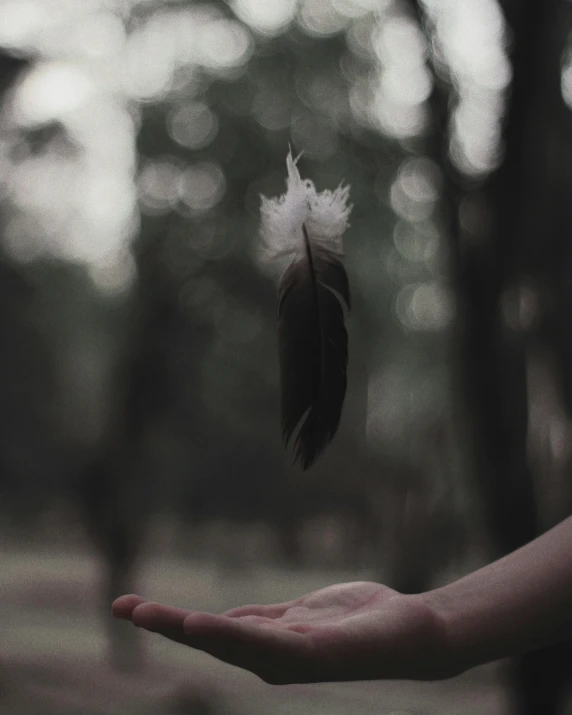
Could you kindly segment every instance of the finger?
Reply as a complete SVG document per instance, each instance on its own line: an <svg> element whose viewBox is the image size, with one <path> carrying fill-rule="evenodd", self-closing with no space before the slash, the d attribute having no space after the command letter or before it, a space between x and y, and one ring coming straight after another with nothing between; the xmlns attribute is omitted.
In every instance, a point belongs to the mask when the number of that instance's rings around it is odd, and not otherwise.
<svg viewBox="0 0 572 715"><path fill-rule="evenodd" d="M153 602L144 602L134 608L131 618L134 624L177 643L185 645L210 655L225 663L248 670L270 683L304 682L306 678L300 674L305 672L304 663L310 653L309 639L302 634L277 628L276 620L256 621L248 617L244 619L231 618L207 613L193 612Z"/></svg>
<svg viewBox="0 0 572 715"><path fill-rule="evenodd" d="M141 604L145 603L146 599L134 594L130 594L119 597L112 603L112 615L116 618L130 620L134 609Z"/></svg>
<svg viewBox="0 0 572 715"><path fill-rule="evenodd" d="M244 668L255 672L266 667L268 663L268 658L261 654L261 643L249 643L248 632L245 622L241 622L239 632L243 635L243 639L236 639L236 632L231 629L230 638L228 633L213 633L211 629L205 636L199 632L185 633L183 625L186 618L195 614L187 610L148 601L135 607L132 614L132 622L137 626L175 642L185 645L204 652L226 663ZM265 623L276 624L272 619L265 619ZM207 618L213 614L198 614Z"/></svg>
<svg viewBox="0 0 572 715"><path fill-rule="evenodd" d="M153 631L177 629L183 633L183 624L185 619L191 612L188 610L162 604L155 602L148 601L140 604L135 607L132 613L131 619L135 625Z"/></svg>
<svg viewBox="0 0 572 715"><path fill-rule="evenodd" d="M266 605L260 605L256 604L237 607L225 612L223 615L233 618L235 617L252 616L261 616L269 618L276 618L281 617L294 603L293 601L276 604Z"/></svg>
<svg viewBox="0 0 572 715"><path fill-rule="evenodd" d="M132 620L135 625L148 631L162 636L174 642L184 645L197 648L197 644L193 643L189 637L185 635L183 628L184 617L189 614L189 610L181 609L149 601L141 604L134 609L132 616Z"/></svg>

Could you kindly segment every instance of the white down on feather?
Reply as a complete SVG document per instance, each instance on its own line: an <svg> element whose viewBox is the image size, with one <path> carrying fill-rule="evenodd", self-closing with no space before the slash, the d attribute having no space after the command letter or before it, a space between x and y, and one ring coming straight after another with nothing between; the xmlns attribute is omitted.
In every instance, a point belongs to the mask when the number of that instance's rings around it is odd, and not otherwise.
<svg viewBox="0 0 572 715"><path fill-rule="evenodd" d="M348 204L349 186L340 186L333 191L327 190L318 193L311 180L302 180L296 164L299 157L293 159L291 150L286 159L287 169L287 189L284 195L271 199L261 196L261 214L262 260L285 258L297 259L305 254L304 238L302 228L304 223L311 244L339 256L344 256L342 236L348 225L348 218L352 207Z"/></svg>

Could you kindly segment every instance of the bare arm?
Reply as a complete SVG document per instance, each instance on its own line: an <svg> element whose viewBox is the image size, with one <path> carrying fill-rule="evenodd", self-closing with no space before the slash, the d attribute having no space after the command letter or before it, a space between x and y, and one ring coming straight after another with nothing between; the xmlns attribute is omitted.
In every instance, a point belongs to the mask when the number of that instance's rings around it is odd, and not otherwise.
<svg viewBox="0 0 572 715"><path fill-rule="evenodd" d="M439 616L444 625L450 651L458 662L461 670L505 657L518 655L572 637L572 516L545 534L518 550L450 584L425 594L423 599Z"/></svg>
<svg viewBox="0 0 572 715"><path fill-rule="evenodd" d="M114 615L187 646L204 651L225 662L249 670L270 683L290 683L376 679L439 679L451 677L479 664L515 655L572 637L572 517L521 549L451 584L420 595L402 595L383 585L365 582L334 585L287 603L241 607L220 615L176 608L152 602L135 595L121 597L113 605Z"/></svg>

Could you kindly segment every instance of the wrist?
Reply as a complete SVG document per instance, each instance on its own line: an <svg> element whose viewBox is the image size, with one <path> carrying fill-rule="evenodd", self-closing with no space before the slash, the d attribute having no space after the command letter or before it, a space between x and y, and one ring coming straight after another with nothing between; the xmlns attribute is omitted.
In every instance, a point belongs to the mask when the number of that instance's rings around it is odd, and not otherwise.
<svg viewBox="0 0 572 715"><path fill-rule="evenodd" d="M458 656L454 634L448 611L442 607L441 600L434 597L434 591L420 594L397 594L391 610L392 619L398 624L400 620L403 628L400 638L400 644L406 644L401 653L399 649L393 651L393 665L396 669L397 678L430 681L444 680L457 676L467 668L461 666ZM393 677L386 674L381 677Z"/></svg>
<svg viewBox="0 0 572 715"><path fill-rule="evenodd" d="M458 619L459 615L454 604L440 588L423 593L421 596L425 604L431 613L434 622L435 640L435 651L439 656L435 663L435 667L439 670L438 679L448 679L459 675L478 664L470 661L459 637Z"/></svg>

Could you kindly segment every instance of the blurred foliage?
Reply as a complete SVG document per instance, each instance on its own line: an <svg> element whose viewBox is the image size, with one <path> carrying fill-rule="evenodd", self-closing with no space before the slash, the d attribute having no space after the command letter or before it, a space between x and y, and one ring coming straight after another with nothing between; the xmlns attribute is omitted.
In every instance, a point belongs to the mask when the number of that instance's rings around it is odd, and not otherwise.
<svg viewBox="0 0 572 715"><path fill-rule="evenodd" d="M223 3L93 3L81 10L58 4L48 26L36 26L48 5L35 1L24 18L12 2L0 5L5 48L29 60L7 90L2 122L4 265L32 293L21 313L2 333L31 384L10 401L3 398L4 421L11 425L5 484L24 479L44 486L33 490L42 506L61 489L137 422L141 448L160 487L155 505L198 515L227 511L270 519L298 489L317 489L319 509L340 508L349 495L366 500L366 475L378 470L381 484L384 459L405 460L422 421L442 419L448 406L447 330L451 317L444 279L444 247L431 217L438 194L438 171L428 160L417 160L416 139L383 136L373 100L382 62L400 61L383 55L401 52L394 39L381 36L390 23L406 41L415 30L400 5L353 3L273 10L246 1L231 8ZM355 307L351 320L350 384L342 428L332 448L304 483L298 481L279 440L279 399L275 337L275 275L257 261L259 196L283 192L288 144L302 153L301 170L322 189L344 181L351 185L352 225L345 241ZM13 367L5 364L3 390L14 391ZM18 336L24 325L41 349ZM397 105L416 111L417 104L397 96ZM2 281L9 302L18 301L8 281ZM13 417L17 408L30 422L20 425ZM412 37L407 52L421 51ZM392 205L404 214L397 222ZM364 475L356 490L355 473Z"/></svg>
<svg viewBox="0 0 572 715"><path fill-rule="evenodd" d="M464 547L467 527L481 515L476 485L493 463L504 464L499 425L515 403L493 380L519 371L483 352L489 343L508 356L494 317L501 310L514 335L521 333L520 321L532 321L537 297L533 281L522 294L515 277L534 253L529 241L517 264L514 239L497 241L501 200L512 153L509 132L517 90L515 42L510 39L518 14L492 0L462 2L342 0L174 2L96 0L80 5L48 0L0 1L0 35L4 80L0 135L0 212L3 257L0 287L7 308L1 319L0 409L2 416L2 511L17 522L68 493L81 501L99 545L132 542L130 561L150 513L166 509L193 523L218 516L279 524L294 551L291 535L310 514L341 513L357 524L378 554L380 537L387 540L382 559L397 561L403 538L426 545L411 562L446 563L453 541ZM317 466L301 479L280 441L275 318L276 271L258 256L259 197L283 192L288 145L301 154L300 170L322 189L348 182L353 209L345 244L354 305L351 316L349 387L340 432ZM558 101L567 115L569 68L560 43ZM513 441L524 455L525 435ZM524 382L513 391L526 400ZM562 415L552 410L552 419L562 427Z"/></svg>

